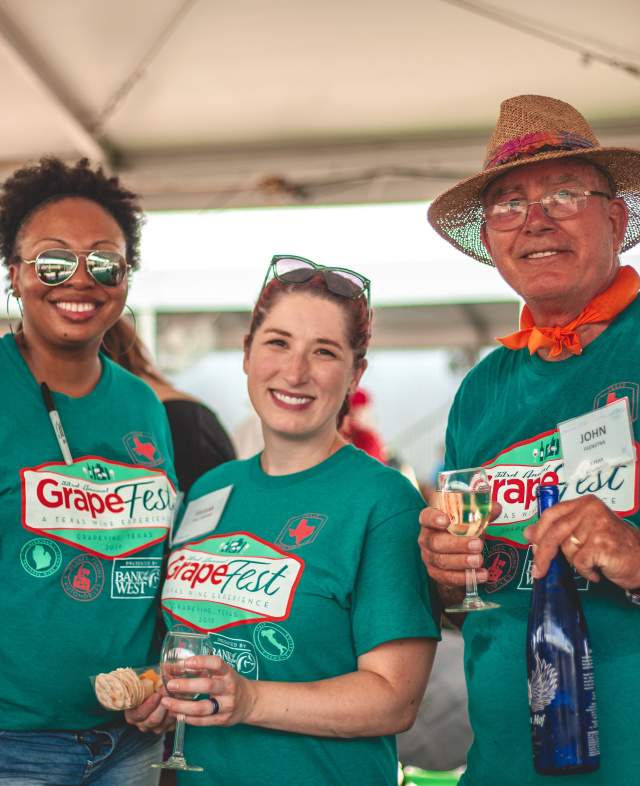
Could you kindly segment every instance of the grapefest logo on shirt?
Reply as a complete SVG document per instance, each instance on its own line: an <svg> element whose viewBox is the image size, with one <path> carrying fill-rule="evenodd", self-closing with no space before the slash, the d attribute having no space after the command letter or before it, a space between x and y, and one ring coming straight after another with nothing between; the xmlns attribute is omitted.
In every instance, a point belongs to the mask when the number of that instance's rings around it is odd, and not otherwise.
<svg viewBox="0 0 640 786"><path fill-rule="evenodd" d="M22 524L25 529L66 543L94 555L108 559L129 555L167 538L175 507L176 493L171 482L163 471L125 464L90 456L79 459L69 466L61 463L52 463L21 470L22 502Z"/></svg>
<svg viewBox="0 0 640 786"><path fill-rule="evenodd" d="M218 631L237 624L286 619L289 615L294 596L304 568L302 560L247 532L235 532L205 538L175 550L170 557L162 595L162 608L176 620L203 631ZM235 547L238 542L244 543L241 553Z"/></svg>
<svg viewBox="0 0 640 786"><path fill-rule="evenodd" d="M558 484L560 491L560 500L578 499L585 494L595 494L610 508L621 516L631 515L638 510L638 443L635 443L636 462L628 465L603 469L582 478L566 479L558 431L553 430L535 436L506 448L493 459L485 464L492 486L492 499L502 504L502 511L498 518L487 527L487 535L523 549L529 545L522 533L525 528L537 520L537 506L536 489L539 484Z"/></svg>

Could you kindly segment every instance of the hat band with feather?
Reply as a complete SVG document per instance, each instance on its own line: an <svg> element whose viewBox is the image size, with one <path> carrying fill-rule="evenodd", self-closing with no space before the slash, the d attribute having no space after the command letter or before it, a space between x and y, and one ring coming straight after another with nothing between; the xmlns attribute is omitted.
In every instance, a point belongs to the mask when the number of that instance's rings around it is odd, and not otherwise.
<svg viewBox="0 0 640 786"><path fill-rule="evenodd" d="M485 162L484 169L491 168L543 152L561 150L571 150L592 148L596 147L592 142L576 134L569 132L552 133L544 132L539 132L525 135L515 139L509 140L496 149L492 157Z"/></svg>

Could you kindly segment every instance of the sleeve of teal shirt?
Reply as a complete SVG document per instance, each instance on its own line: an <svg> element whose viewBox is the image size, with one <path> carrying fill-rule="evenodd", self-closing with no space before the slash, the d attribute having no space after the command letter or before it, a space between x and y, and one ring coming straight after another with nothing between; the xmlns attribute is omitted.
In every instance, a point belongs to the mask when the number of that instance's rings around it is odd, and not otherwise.
<svg viewBox="0 0 640 786"><path fill-rule="evenodd" d="M419 508L415 507L370 526L366 536L352 599L352 626L355 650L358 656L385 642L405 638L421 637L440 638L439 626L432 611L430 582L421 560L417 540L419 529L418 520Z"/></svg>

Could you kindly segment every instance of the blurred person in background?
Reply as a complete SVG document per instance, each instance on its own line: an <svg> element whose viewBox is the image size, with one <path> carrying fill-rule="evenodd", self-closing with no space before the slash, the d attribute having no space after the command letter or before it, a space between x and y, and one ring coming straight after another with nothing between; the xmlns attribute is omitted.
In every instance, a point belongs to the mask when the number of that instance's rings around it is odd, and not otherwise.
<svg viewBox="0 0 640 786"><path fill-rule="evenodd" d="M186 495L194 481L207 471L236 457L232 443L215 413L203 403L186 393L175 388L154 365L147 349L128 320L123 317L104 334L103 349L108 356L132 373L144 380L154 391L165 407L173 439L175 470L181 492Z"/></svg>
<svg viewBox="0 0 640 786"><path fill-rule="evenodd" d="M273 257L245 339L244 364L250 398L262 424L265 450L247 461L230 462L205 475L193 485L170 559L162 598L167 626L186 626L206 632L217 655L186 660L186 668L208 668L210 677L191 679L189 689L209 698L197 702L154 696L127 716L143 728L160 727L177 712L187 715L185 758L205 768L209 783L247 785L303 782L309 786L344 786L349 783L396 786L397 758L394 734L412 725L433 661L439 630L431 610L428 582L416 543L421 496L401 475L348 444L339 432L340 422L365 368L370 332L369 281L351 270L319 266L303 258ZM192 586L189 564L195 547L200 571L216 570L219 579ZM198 519L200 505L217 505L216 519ZM185 691L179 679L168 684L170 691ZM181 526L189 526L189 536L180 544ZM178 784L194 780L178 773Z"/></svg>
<svg viewBox="0 0 640 786"><path fill-rule="evenodd" d="M429 506L438 507L439 503L438 488L438 480L439 474L445 469L444 456L444 445L441 441L437 446L435 464L431 469L428 475L428 479L421 482L419 488L425 500Z"/></svg>
<svg viewBox="0 0 640 786"><path fill-rule="evenodd" d="M373 423L371 395L364 389L359 386L350 397L348 410L341 425L340 432L344 439L374 458L384 463L388 457L382 438L374 427Z"/></svg>
<svg viewBox="0 0 640 786"><path fill-rule="evenodd" d="M157 662L159 654L155 636L161 563L172 520L175 496L171 437L164 409L148 386L99 352L106 331L119 319L125 305L130 273L138 267L142 214L135 195L83 159L71 167L52 157L16 171L3 184L0 193L0 249L22 317L14 332L0 338L2 458L0 462L3 596L3 641L0 674L0 783L9 786L153 786L159 776L148 766L161 755L161 739L126 725L121 714L102 709L94 694L89 677L123 664L138 668Z"/></svg>
<svg viewBox="0 0 640 786"><path fill-rule="evenodd" d="M468 717L466 685L463 678L464 662L464 643L460 632L444 617L442 621L441 639L429 679L429 684L414 724L411 728L398 736L398 751L400 759L405 765L417 766L432 771L448 771L464 766L468 749L473 739Z"/></svg>

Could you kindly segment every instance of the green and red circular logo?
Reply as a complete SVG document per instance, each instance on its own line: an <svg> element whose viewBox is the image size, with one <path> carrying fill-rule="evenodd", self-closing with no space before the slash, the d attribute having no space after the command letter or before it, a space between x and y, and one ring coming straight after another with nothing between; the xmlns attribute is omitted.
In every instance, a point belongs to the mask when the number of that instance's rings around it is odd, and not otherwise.
<svg viewBox="0 0 640 786"><path fill-rule="evenodd" d="M519 560L518 551L512 546L499 542L487 542L485 545L485 563L488 573L488 580L484 587L487 592L492 593L501 589L510 583L513 579L515 575Z"/></svg>
<svg viewBox="0 0 640 786"><path fill-rule="evenodd" d="M105 574L101 561L92 555L79 555L71 560L66 567L62 576L61 582L63 589L68 596L75 600L82 602L92 601L101 594L104 586Z"/></svg>

